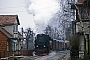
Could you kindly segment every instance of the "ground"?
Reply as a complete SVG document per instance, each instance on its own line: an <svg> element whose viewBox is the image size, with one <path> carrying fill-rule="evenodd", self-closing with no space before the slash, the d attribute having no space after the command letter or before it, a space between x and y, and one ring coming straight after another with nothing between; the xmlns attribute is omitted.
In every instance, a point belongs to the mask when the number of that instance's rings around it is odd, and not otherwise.
<svg viewBox="0 0 90 60"><path fill-rule="evenodd" d="M68 60L70 56L70 51L68 50L64 50L66 51L59 51L55 52L57 51L52 51L49 55L43 56L20 56L23 58L17 58L17 60ZM10 60L10 59L9 58L9 60ZM12 60L12 59L11 58L11 60Z"/></svg>

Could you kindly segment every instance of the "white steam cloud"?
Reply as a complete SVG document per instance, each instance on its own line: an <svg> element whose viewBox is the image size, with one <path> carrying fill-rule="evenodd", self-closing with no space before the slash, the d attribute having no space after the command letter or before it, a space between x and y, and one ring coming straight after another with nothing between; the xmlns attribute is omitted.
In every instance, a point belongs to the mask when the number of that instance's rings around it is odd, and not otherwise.
<svg viewBox="0 0 90 60"><path fill-rule="evenodd" d="M47 24L50 19L51 18L52 18L55 13L58 13L56 12L60 10L60 4L55 0L30 0L30 4L28 6L29 11L28 9L29 13L31 13L33 15L34 21L36 25L37 26L39 31L42 33L42 32L45 28Z"/></svg>

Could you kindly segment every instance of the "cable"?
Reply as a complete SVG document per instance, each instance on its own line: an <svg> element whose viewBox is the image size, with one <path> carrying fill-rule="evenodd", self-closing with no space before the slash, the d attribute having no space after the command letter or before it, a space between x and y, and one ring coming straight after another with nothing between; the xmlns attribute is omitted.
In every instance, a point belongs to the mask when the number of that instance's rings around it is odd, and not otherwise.
<svg viewBox="0 0 90 60"><path fill-rule="evenodd" d="M28 7L26 6L17 6L15 7L4 7L0 8L0 9L4 9L13 8L24 7ZM51 1L49 2L39 4L35 4L35 5L39 5L49 3L53 2Z"/></svg>
<svg viewBox="0 0 90 60"><path fill-rule="evenodd" d="M40 3L34 4L36 5L40 5L50 3L52 3L52 1L48 1L50 2Z"/></svg>
<svg viewBox="0 0 90 60"><path fill-rule="evenodd" d="M50 8L58 6L61 6L59 5L56 5L48 7L37 9L33 9L36 10L40 10Z"/></svg>
<svg viewBox="0 0 90 60"><path fill-rule="evenodd" d="M1 9L5 9L14 8L25 7L27 6L18 6L16 7L4 7L0 8Z"/></svg>
<svg viewBox="0 0 90 60"><path fill-rule="evenodd" d="M46 7L46 8L34 9L35 10L39 10L46 9L58 6L61 6L59 5L55 5L57 6ZM24 11L16 11L14 12L0 12L1 13L10 13L21 12L26 12Z"/></svg>
<svg viewBox="0 0 90 60"><path fill-rule="evenodd" d="M28 12L26 11L15 11L13 12L0 12L1 13L11 13L22 12Z"/></svg>
<svg viewBox="0 0 90 60"><path fill-rule="evenodd" d="M28 7L26 6L17 6L15 7L4 7L0 8L0 9L4 9L13 8L25 7ZM42 3L43 4L49 3L52 2L51 0L50 2ZM42 5L40 4L35 4L38 5Z"/></svg>
<svg viewBox="0 0 90 60"><path fill-rule="evenodd" d="M6 7L0 8L1 9L7 9L14 8L18 8L21 7L19 8L24 7L28 7L26 6L20 6L16 7ZM55 5L53 6L44 8L36 9L34 10L37 10L49 8L59 6L61 5Z"/></svg>

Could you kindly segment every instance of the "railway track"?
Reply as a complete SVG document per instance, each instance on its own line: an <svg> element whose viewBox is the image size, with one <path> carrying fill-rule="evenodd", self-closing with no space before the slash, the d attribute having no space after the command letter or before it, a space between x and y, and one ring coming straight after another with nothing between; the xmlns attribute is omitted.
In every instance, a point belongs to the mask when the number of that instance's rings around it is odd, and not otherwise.
<svg viewBox="0 0 90 60"><path fill-rule="evenodd" d="M42 56L26 56L28 57L20 58L20 60L34 60L41 57Z"/></svg>
<svg viewBox="0 0 90 60"><path fill-rule="evenodd" d="M51 52L49 55L43 56L18 56L10 57L8 60L68 60L69 56L69 51L60 51L56 52L55 51ZM15 58L16 59L14 59L14 58Z"/></svg>

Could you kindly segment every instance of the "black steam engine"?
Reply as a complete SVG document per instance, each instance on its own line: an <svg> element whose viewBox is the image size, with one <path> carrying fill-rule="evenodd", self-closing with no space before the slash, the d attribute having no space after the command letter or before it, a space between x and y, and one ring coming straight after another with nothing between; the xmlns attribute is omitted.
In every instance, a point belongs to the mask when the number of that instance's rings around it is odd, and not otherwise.
<svg viewBox="0 0 90 60"><path fill-rule="evenodd" d="M51 43L49 43L53 41L52 40L48 35L42 34L37 34L37 35L35 39L35 45L34 43L36 55L44 55L48 54L51 48Z"/></svg>

